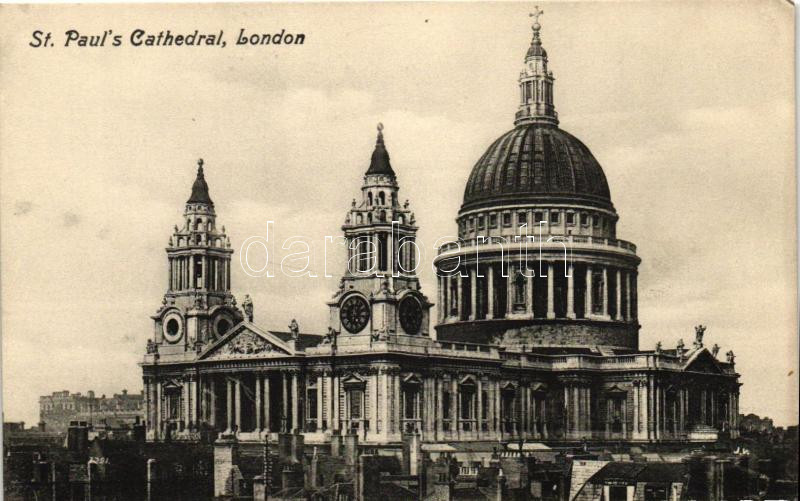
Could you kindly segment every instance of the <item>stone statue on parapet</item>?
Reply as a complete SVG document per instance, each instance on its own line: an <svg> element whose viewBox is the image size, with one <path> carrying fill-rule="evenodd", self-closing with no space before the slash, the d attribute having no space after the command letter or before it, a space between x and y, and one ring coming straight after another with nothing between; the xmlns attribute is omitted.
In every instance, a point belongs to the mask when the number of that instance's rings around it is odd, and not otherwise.
<svg viewBox="0 0 800 501"><path fill-rule="evenodd" d="M296 320L297 319L292 319L288 327L290 331L293 340L297 340L299 337L299 332L300 330L299 325Z"/></svg>
<svg viewBox="0 0 800 501"><path fill-rule="evenodd" d="M249 295L250 294L245 294L245 296L242 303L242 307L244 311L245 317L247 318L248 322L252 322L254 315L253 316L254 310L253 303Z"/></svg>
<svg viewBox="0 0 800 501"><path fill-rule="evenodd" d="M728 363L730 364L734 364L735 362L735 355L733 351L731 350L729 350L726 354L726 358Z"/></svg>
<svg viewBox="0 0 800 501"><path fill-rule="evenodd" d="M715 343L712 348L711 352L713 357L716 358L719 352L720 348L720 346L719 345Z"/></svg>
<svg viewBox="0 0 800 501"><path fill-rule="evenodd" d="M707 327L703 325L699 325L695 327L695 336L696 334L694 345L697 349L703 346L703 337Z"/></svg>
<svg viewBox="0 0 800 501"><path fill-rule="evenodd" d="M657 354L661 354L662 350L662 345L661 341L658 341L655 346L655 353Z"/></svg>

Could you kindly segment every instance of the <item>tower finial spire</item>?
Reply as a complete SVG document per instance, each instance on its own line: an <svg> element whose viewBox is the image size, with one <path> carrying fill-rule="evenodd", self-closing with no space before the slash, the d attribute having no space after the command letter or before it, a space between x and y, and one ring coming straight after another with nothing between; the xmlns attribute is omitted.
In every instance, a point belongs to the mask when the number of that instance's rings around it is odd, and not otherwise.
<svg viewBox="0 0 800 501"><path fill-rule="evenodd" d="M541 28L541 25L539 23L539 17L545 12L540 9L538 5L536 5L533 12L528 15L534 18L534 24L531 26L535 34L538 34L538 32Z"/></svg>
<svg viewBox="0 0 800 501"><path fill-rule="evenodd" d="M380 121L377 125L378 134L377 138L377 142L379 143L383 143L383 134L382 132L384 128L383 124Z"/></svg>

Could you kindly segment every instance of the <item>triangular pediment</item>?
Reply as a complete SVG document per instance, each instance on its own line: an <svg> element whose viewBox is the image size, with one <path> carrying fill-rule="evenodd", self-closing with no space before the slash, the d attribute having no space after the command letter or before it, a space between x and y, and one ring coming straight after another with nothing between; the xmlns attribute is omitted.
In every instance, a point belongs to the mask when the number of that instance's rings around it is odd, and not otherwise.
<svg viewBox="0 0 800 501"><path fill-rule="evenodd" d="M707 349L703 347L690 354L684 366L684 371L720 374L724 372L715 358Z"/></svg>
<svg viewBox="0 0 800 501"><path fill-rule="evenodd" d="M204 360L216 360L258 358L276 358L290 356L294 354L290 346L276 336L266 331L261 330L250 322L244 321L229 330L229 332L201 353L199 359Z"/></svg>

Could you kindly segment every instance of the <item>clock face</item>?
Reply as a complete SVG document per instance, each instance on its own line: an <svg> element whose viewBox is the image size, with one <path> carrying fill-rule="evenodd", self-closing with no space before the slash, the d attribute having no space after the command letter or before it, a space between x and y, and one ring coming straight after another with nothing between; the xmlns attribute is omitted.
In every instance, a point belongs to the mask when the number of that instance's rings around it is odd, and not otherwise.
<svg viewBox="0 0 800 501"><path fill-rule="evenodd" d="M345 329L351 333L357 333L364 329L368 322L370 317L370 312L369 305L366 300L358 296L352 296L343 303L340 309L340 319Z"/></svg>
<svg viewBox="0 0 800 501"><path fill-rule="evenodd" d="M406 333L411 334L417 334L419 331L421 326L423 314L421 306L418 300L413 297L407 297L400 302L400 323Z"/></svg>
<svg viewBox="0 0 800 501"><path fill-rule="evenodd" d="M182 338L183 332L183 322L181 316L176 313L172 313L165 317L163 323L163 334L166 341L170 343L176 343Z"/></svg>

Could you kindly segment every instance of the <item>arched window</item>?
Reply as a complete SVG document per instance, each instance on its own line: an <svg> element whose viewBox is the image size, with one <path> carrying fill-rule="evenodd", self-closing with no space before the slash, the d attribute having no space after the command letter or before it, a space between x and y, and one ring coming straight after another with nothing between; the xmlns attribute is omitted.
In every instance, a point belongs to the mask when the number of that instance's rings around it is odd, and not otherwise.
<svg viewBox="0 0 800 501"><path fill-rule="evenodd" d="M197 231L201 229L201 221L199 218L195 220L194 230Z"/></svg>
<svg viewBox="0 0 800 501"><path fill-rule="evenodd" d="M373 220L372 215L372 213L368 213L367 216L367 221L370 225L371 224Z"/></svg>
<svg viewBox="0 0 800 501"><path fill-rule="evenodd" d="M356 220L357 224L362 224L363 222L363 217L361 213L358 213L356 216Z"/></svg>
<svg viewBox="0 0 800 501"><path fill-rule="evenodd" d="M373 204L373 197L371 192L369 192L367 198L367 205L370 206Z"/></svg>
<svg viewBox="0 0 800 501"><path fill-rule="evenodd" d="M514 278L514 301L515 305L525 305L526 299L526 281L524 276L521 271L517 271Z"/></svg>
<svg viewBox="0 0 800 501"><path fill-rule="evenodd" d="M385 195L383 191L380 191L378 197L378 204L382 206L385 205Z"/></svg>

